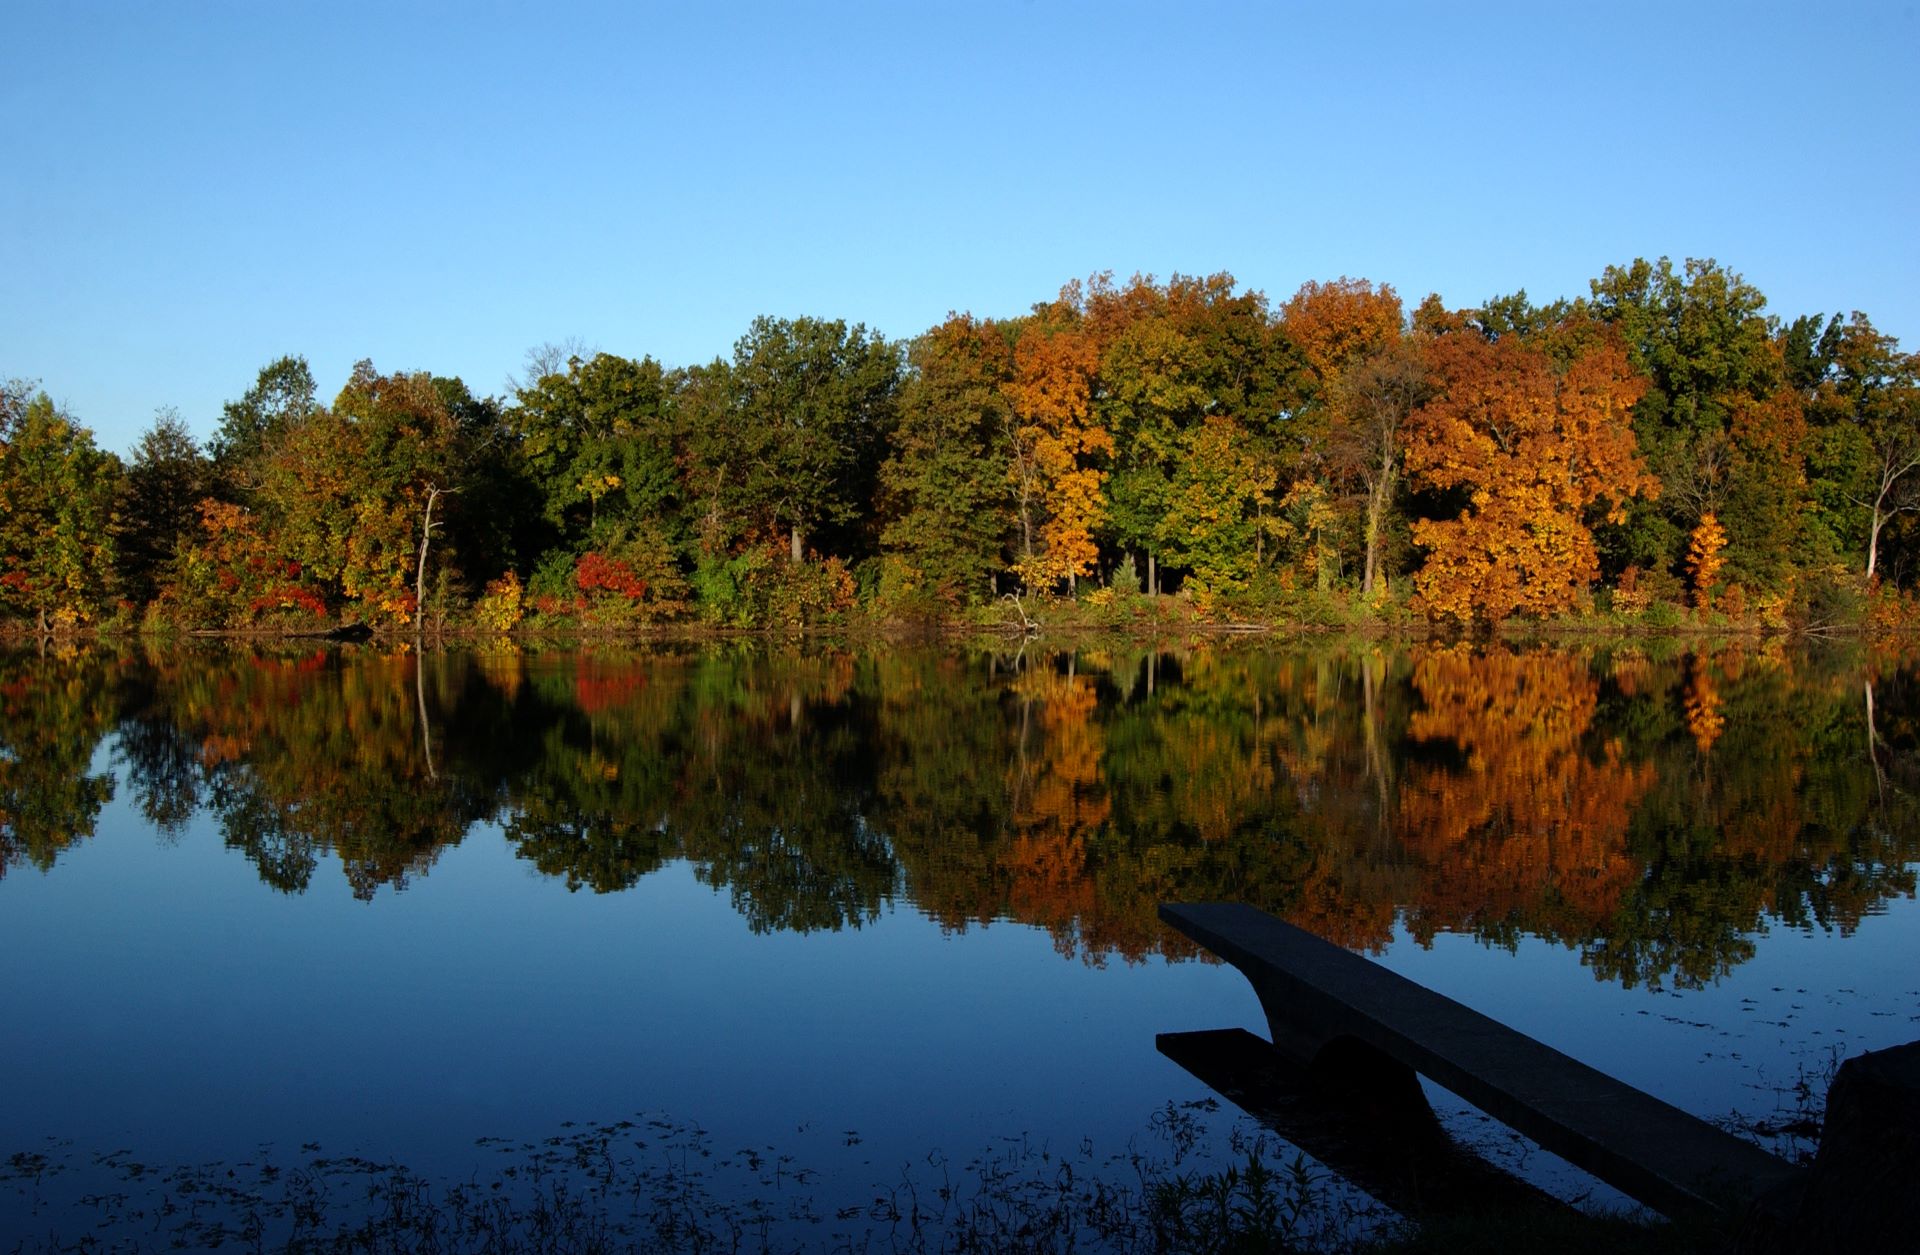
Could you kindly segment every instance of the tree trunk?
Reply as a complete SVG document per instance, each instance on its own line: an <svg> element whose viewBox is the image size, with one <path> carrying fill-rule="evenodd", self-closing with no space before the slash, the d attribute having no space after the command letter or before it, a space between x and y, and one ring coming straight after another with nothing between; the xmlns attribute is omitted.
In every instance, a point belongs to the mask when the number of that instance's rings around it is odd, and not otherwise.
<svg viewBox="0 0 1920 1255"><path fill-rule="evenodd" d="M1866 568L1866 577L1870 583L1875 574L1877 562L1877 544L1878 536L1884 524L1884 519L1876 502L1873 512L1871 524L1869 550Z"/></svg>
<svg viewBox="0 0 1920 1255"><path fill-rule="evenodd" d="M796 523L791 529L790 538L790 559L792 563L798 565L803 560L803 533Z"/></svg>
<svg viewBox="0 0 1920 1255"><path fill-rule="evenodd" d="M436 487L429 486L426 503L416 569L416 593L415 624L417 636L424 622L426 602L425 589L425 573L428 557L430 537L433 529L433 509L438 496L442 491Z"/></svg>
<svg viewBox="0 0 1920 1255"><path fill-rule="evenodd" d="M1149 551L1147 557L1147 566L1148 570L1147 589L1150 596L1158 596L1160 590L1157 569L1157 558L1153 552Z"/></svg>
<svg viewBox="0 0 1920 1255"><path fill-rule="evenodd" d="M1366 527L1366 551L1362 595L1371 599L1374 593L1378 574L1380 539L1385 514L1390 503L1395 485L1395 475L1388 455L1383 454L1378 478L1369 488Z"/></svg>
<svg viewBox="0 0 1920 1255"><path fill-rule="evenodd" d="M1029 505L1029 492L1023 481L1021 488L1019 504L1019 514L1022 536L1021 560L1019 567L1022 589L1031 592L1027 585L1028 574L1032 571L1034 558L1033 541L1033 530Z"/></svg>
<svg viewBox="0 0 1920 1255"><path fill-rule="evenodd" d="M1370 494L1365 531L1366 552L1363 579L1363 596L1370 599L1373 594L1375 584L1380 523L1380 511L1377 494Z"/></svg>

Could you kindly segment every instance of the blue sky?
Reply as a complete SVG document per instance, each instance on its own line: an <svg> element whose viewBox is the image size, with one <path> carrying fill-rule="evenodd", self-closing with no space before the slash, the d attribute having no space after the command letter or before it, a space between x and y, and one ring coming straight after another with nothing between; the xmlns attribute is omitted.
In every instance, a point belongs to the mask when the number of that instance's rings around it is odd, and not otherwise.
<svg viewBox="0 0 1920 1255"><path fill-rule="evenodd" d="M1076 275L1228 271L1280 302L1305 280L1360 275L1460 305L1523 287L1536 297L1580 294L1604 266L1642 256L1712 256L1745 274L1783 315L1863 309L1910 348L1920 341L1920 18L1913 4L1428 4L816 3L672 5L57 3L11 0L0 11L0 158L1 375L37 378L109 447L125 452L164 404L204 437L268 360L304 353L329 398L356 361L463 376L477 392L498 392L532 345L564 339L677 365L726 354L754 315L843 317L906 338L955 310L1018 314Z"/></svg>

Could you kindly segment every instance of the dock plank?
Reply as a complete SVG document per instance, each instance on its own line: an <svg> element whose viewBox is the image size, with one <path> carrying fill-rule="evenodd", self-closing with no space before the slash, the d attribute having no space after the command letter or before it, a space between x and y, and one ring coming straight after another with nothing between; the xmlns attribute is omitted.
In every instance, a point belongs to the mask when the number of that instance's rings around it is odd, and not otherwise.
<svg viewBox="0 0 1920 1255"><path fill-rule="evenodd" d="M1328 1044L1348 1037L1420 1073L1633 1198L1669 1215L1695 1210L1735 1211L1799 1177L1796 1166L1489 1017L1255 908L1236 903L1162 904L1160 918L1249 977L1266 1011L1275 1045L1305 1063Z"/></svg>

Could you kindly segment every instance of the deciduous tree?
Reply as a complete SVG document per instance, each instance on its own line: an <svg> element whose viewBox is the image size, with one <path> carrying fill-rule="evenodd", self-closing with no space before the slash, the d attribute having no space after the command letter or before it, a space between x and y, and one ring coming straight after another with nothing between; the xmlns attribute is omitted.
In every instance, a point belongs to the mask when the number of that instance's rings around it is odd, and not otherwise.
<svg viewBox="0 0 1920 1255"><path fill-rule="evenodd" d="M1007 457L1012 415L1004 389L1012 374L1012 347L1002 326L956 313L914 343L910 352L911 372L901 393L899 418L880 477L886 521L882 536L883 545L908 565L915 580L946 601L971 600L986 592L988 573L998 568L1012 525L1012 487Z"/></svg>
<svg viewBox="0 0 1920 1255"><path fill-rule="evenodd" d="M90 620L102 609L114 564L113 511L119 460L95 448L90 430L77 424L42 391L19 403L26 390L15 386L0 414L0 605L33 618L41 632Z"/></svg>
<svg viewBox="0 0 1920 1255"><path fill-rule="evenodd" d="M1468 506L1455 519L1416 521L1413 539L1429 552L1416 584L1429 613L1438 618L1495 623L1515 613L1547 614L1573 608L1598 574L1598 555L1585 517L1590 507L1603 504L1608 518L1619 519L1628 498L1657 493L1658 483L1644 468L1634 438L1629 412L1645 387L1617 342L1604 342L1557 371L1546 354L1507 337L1492 343L1471 332L1439 336L1428 350L1438 392L1409 423L1406 466L1422 486L1466 491Z"/></svg>
<svg viewBox="0 0 1920 1255"><path fill-rule="evenodd" d="M1199 349L1165 316L1148 316L1132 322L1106 351L1100 364L1101 417L1114 445L1114 466L1108 481L1110 532L1124 549L1145 551L1149 592L1158 593L1158 549L1162 542L1162 525L1174 504L1175 484L1186 434L1207 411L1209 397L1201 379L1202 361Z"/></svg>
<svg viewBox="0 0 1920 1255"><path fill-rule="evenodd" d="M726 379L729 405L722 415L727 428L707 445L725 467L737 506L759 526L787 533L792 561L801 561L807 537L819 530L853 525L870 503L887 435L893 425L901 365L897 348L861 325L808 318L786 320L760 317L737 343Z"/></svg>
<svg viewBox="0 0 1920 1255"><path fill-rule="evenodd" d="M1009 456L1021 537L1015 568L1026 587L1043 591L1090 573L1098 554L1095 533L1107 516L1103 459L1114 451L1111 435L1093 422L1092 389L1099 362L1098 344L1066 302L1058 302L1022 326L1015 347L1014 373L1004 390L1014 413Z"/></svg>
<svg viewBox="0 0 1920 1255"><path fill-rule="evenodd" d="M1369 597L1375 593L1383 537L1400 483L1406 421L1431 395L1425 362L1417 345L1398 339L1390 341L1343 375L1334 389L1333 416L1328 436L1330 462L1336 473L1359 480L1366 495L1362 594Z"/></svg>
<svg viewBox="0 0 1920 1255"><path fill-rule="evenodd" d="M182 537L192 535L198 521L198 504L210 488L207 462L177 411L169 408L157 413L153 425L142 435L123 479L117 511L119 526L117 549L121 594L139 605L151 601Z"/></svg>
<svg viewBox="0 0 1920 1255"><path fill-rule="evenodd" d="M1244 588L1254 570L1256 557L1255 534L1263 510L1270 505L1275 480L1273 470L1258 457L1242 428L1233 420L1223 416L1210 416L1181 436L1177 471L1169 490L1167 509L1153 534L1175 563L1189 569L1201 592L1208 594L1230 593Z"/></svg>
<svg viewBox="0 0 1920 1255"><path fill-rule="evenodd" d="M221 476L246 480L248 466L285 428L306 418L318 409L317 392L312 373L304 357L288 355L262 367L253 386L237 400L224 405L221 424L209 448Z"/></svg>
<svg viewBox="0 0 1920 1255"><path fill-rule="evenodd" d="M1813 459L1829 512L1837 513L1849 506L1858 521L1842 530L1857 545L1864 544L1864 570L1869 580L1878 573L1884 531L1897 516L1920 508L1920 361L1900 351L1897 340L1876 330L1866 316L1856 312L1846 324L1832 326L1827 348L1831 366L1816 387L1812 408L1818 432Z"/></svg>
<svg viewBox="0 0 1920 1255"><path fill-rule="evenodd" d="M520 456L540 489L547 519L561 529L563 543L577 547L603 540L602 528L629 529L643 521L670 532L676 530L678 489L669 384L661 365L649 357L637 361L601 352L584 361L576 356L521 387L505 419L519 442Z"/></svg>
<svg viewBox="0 0 1920 1255"><path fill-rule="evenodd" d="M319 581L333 598L355 604L366 619L411 622L419 609L415 586L419 579L423 534L432 523L427 502L446 507L445 489L457 486L453 456L457 426L434 379L426 373L381 375L365 360L359 363L331 409L317 410L279 429L259 460L259 499L263 528L278 560L293 560L307 578Z"/></svg>
<svg viewBox="0 0 1920 1255"><path fill-rule="evenodd" d="M1765 586L1781 585L1801 551L1806 484L1801 451L1792 441L1798 399L1762 293L1736 273L1710 259L1689 259L1678 269L1665 257L1609 267L1592 284L1591 312L1618 332L1635 368L1649 383L1634 411L1634 428L1641 450L1666 483L1698 477L1686 464L1693 457L1725 453L1716 471L1724 478L1718 518L1728 533L1727 563L1738 579ZM1686 492L1662 493L1659 506L1637 505L1611 537L1616 561L1678 571L1700 510Z"/></svg>
<svg viewBox="0 0 1920 1255"><path fill-rule="evenodd" d="M1323 387L1330 387L1347 368L1369 357L1402 334L1403 314L1401 302L1390 285L1375 285L1366 280L1343 277L1331 282L1308 281L1281 308L1281 324Z"/></svg>

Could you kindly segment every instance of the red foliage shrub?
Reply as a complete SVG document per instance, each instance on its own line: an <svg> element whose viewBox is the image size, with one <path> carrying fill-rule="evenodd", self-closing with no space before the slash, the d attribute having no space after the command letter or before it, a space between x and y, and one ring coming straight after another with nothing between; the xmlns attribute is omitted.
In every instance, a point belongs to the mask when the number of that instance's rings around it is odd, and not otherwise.
<svg viewBox="0 0 1920 1255"><path fill-rule="evenodd" d="M646 580L635 573L631 565L623 560L611 559L597 552L590 552L577 559L575 571L575 583L584 593L607 592L623 596L634 602L645 599L649 586Z"/></svg>

